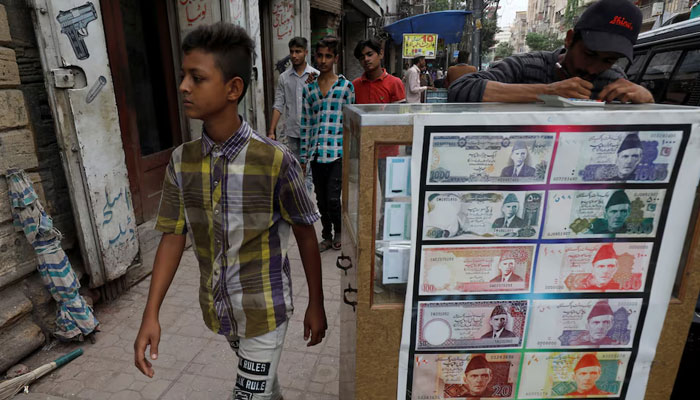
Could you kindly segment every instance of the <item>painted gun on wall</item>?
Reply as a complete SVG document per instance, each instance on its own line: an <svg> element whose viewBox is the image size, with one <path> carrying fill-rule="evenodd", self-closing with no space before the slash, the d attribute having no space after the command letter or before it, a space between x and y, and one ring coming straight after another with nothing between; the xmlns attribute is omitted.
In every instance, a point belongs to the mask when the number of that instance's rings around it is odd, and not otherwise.
<svg viewBox="0 0 700 400"><path fill-rule="evenodd" d="M57 17L57 19L61 26L61 33L66 34L70 41L76 56L80 61L89 58L89 52L83 38L88 36L87 25L92 21L97 20L97 14L93 3L87 2L86 4L66 11L60 11Z"/></svg>

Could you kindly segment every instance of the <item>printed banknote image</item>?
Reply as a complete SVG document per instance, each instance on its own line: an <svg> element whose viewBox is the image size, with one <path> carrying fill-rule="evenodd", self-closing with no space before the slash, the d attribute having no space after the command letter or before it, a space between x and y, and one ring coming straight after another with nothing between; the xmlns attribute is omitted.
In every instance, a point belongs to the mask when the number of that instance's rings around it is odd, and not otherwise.
<svg viewBox="0 0 700 400"><path fill-rule="evenodd" d="M527 348L582 348L631 347L636 329L642 304L642 299L621 299L576 299L534 300L530 309L530 318L527 344Z"/></svg>
<svg viewBox="0 0 700 400"><path fill-rule="evenodd" d="M682 131L625 131L611 132L564 132L560 133L551 179L551 183L601 182L621 181L645 183L668 182L682 141Z"/></svg>
<svg viewBox="0 0 700 400"><path fill-rule="evenodd" d="M653 243L644 243L616 242L614 243L585 243L543 244L539 247L537 271L534 284L535 292L557 293L564 292L643 292L653 248Z"/></svg>
<svg viewBox="0 0 700 400"><path fill-rule="evenodd" d="M432 135L430 143L430 158L428 164L427 184L459 184L496 183L500 184L545 183L549 168L555 137L554 133L529 133L441 133Z"/></svg>
<svg viewBox="0 0 700 400"><path fill-rule="evenodd" d="M553 239L587 237L654 237L657 229L666 192L665 189L595 189L593 190L565 191L549 191L548 196L546 217L543 238L548 239Z"/></svg>
<svg viewBox="0 0 700 400"><path fill-rule="evenodd" d="M454 350L485 349L507 347L521 347L526 323L528 303L526 300L494 301L460 301L418 302L418 308L416 350Z"/></svg>
<svg viewBox="0 0 700 400"><path fill-rule="evenodd" d="M525 353L524 357L518 394L518 399L530 399L606 397L619 397L622 387L631 352L581 352L569 353L561 352L555 353L542 352L538 353Z"/></svg>
<svg viewBox="0 0 700 400"><path fill-rule="evenodd" d="M423 239L499 239L504 237L517 238L537 238L539 232L544 193L543 191L532 191L520 192L500 191L496 192L476 191L460 192L426 192L426 202L423 220Z"/></svg>
<svg viewBox="0 0 700 400"><path fill-rule="evenodd" d="M473 353L471 354L416 354L414 362L411 398L416 400L439 399L473 399L478 398L483 400L496 399L513 399L515 394L521 353Z"/></svg>
<svg viewBox="0 0 700 400"><path fill-rule="evenodd" d="M469 294L529 292L535 245L510 245L506 246L482 245L467 246L461 245L446 245L444 246L423 246L421 255L420 280L419 290L421 295L432 295Z"/></svg>

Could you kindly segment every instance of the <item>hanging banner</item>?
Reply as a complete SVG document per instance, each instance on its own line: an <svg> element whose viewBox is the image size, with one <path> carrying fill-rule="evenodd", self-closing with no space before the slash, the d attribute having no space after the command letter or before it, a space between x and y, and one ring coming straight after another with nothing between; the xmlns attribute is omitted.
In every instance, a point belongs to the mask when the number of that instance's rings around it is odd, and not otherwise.
<svg viewBox="0 0 700 400"><path fill-rule="evenodd" d="M435 58L437 54L438 38L438 34L403 34L403 58L412 58L420 56L423 56L427 58Z"/></svg>
<svg viewBox="0 0 700 400"><path fill-rule="evenodd" d="M608 107L596 110L560 110L534 105L479 105L458 114L420 114L415 116L412 167L412 247L400 353L398 399L468 399L644 398L648 377L674 284L700 174L700 118L695 109L648 107Z"/></svg>

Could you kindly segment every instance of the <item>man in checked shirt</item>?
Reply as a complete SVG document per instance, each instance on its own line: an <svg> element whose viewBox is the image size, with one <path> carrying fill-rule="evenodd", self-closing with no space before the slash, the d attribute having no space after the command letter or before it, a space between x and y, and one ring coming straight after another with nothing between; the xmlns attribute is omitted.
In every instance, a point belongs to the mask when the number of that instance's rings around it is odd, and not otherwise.
<svg viewBox="0 0 700 400"><path fill-rule="evenodd" d="M338 60L339 40L333 36L326 36L316 44L315 53L316 64L320 72L318 79L304 88L302 97L301 140L300 160L303 169L308 161L310 162L318 207L321 214L322 230L322 240L319 244L319 250L324 251L332 248L338 250L341 246L341 204L340 199L342 178L343 122L342 108L346 104L353 104L355 100L354 87L344 76L335 74L334 67Z"/></svg>
<svg viewBox="0 0 700 400"><path fill-rule="evenodd" d="M134 344L135 366L148 377L154 376L152 364L145 357L146 346L150 346L150 360L156 360L160 338L159 310L177 269L184 249L186 232L192 237L200 271L199 299L204 321L211 330L225 336L238 357L237 373L233 397L237 400L279 400L281 396L276 373L290 316L293 311L290 268L287 252L289 236L292 231L297 241L308 284L309 301L304 320L304 338L309 340L308 346L319 344L327 329L321 281L321 264L313 224L319 216L304 187L301 167L286 147L254 131L237 113L239 100L243 97L250 82L254 44L243 28L225 23L202 25L187 35L183 42L182 80L180 87L187 117L203 120L202 138L178 146L173 152L165 176L156 229L163 232L154 263L148 298L139 332Z"/></svg>

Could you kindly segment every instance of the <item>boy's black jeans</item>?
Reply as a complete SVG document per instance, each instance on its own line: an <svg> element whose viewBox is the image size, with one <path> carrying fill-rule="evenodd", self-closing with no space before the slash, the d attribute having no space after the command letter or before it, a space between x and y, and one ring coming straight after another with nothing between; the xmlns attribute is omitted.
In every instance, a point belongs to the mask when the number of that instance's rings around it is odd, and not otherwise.
<svg viewBox="0 0 700 400"><path fill-rule="evenodd" d="M318 208L321 215L322 228L322 238L332 240L334 231L337 236L340 236L341 230L341 202L340 198L342 185L342 157L330 163L321 163L314 161L310 161Z"/></svg>

